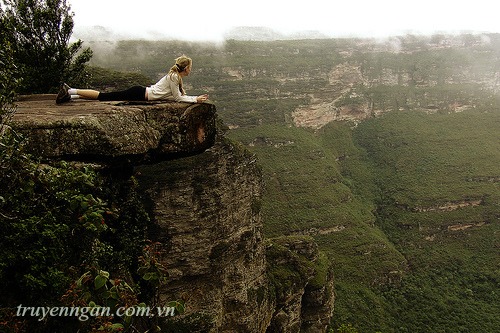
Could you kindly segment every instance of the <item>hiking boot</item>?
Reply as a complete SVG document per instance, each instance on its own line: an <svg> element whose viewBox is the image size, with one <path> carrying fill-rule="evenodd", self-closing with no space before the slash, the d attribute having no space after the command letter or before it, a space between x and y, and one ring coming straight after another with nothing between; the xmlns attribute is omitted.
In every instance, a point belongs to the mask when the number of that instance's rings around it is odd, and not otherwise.
<svg viewBox="0 0 500 333"><path fill-rule="evenodd" d="M71 101L71 97L68 91L71 88L65 83L63 83L57 95L56 100L56 104L61 104L67 102Z"/></svg>

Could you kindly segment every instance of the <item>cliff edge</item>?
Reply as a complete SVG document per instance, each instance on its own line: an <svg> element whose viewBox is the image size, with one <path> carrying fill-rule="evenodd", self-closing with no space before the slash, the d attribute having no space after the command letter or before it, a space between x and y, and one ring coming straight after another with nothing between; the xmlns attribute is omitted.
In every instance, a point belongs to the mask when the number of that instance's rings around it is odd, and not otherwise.
<svg viewBox="0 0 500 333"><path fill-rule="evenodd" d="M53 95L20 96L13 120L13 127L28 138L28 150L45 158L75 160L93 160L110 162L123 161L134 165L154 162L160 160L170 159L176 155L192 154L201 152L214 144L216 135L216 107L210 103L197 104L166 102L117 102L77 101L55 106Z"/></svg>
<svg viewBox="0 0 500 333"><path fill-rule="evenodd" d="M186 302L186 312L163 323L162 332L269 332L325 332L332 316L334 296L331 265L320 253L312 238L300 237L265 240L262 234L262 220L260 212L262 181L260 169L254 156L239 145L227 139L218 131L215 105L208 103L199 104L177 103L137 103L80 101L55 106L53 95L24 97L18 103L18 110L13 118L12 127L27 138L30 152L48 161L61 159L97 163L108 173L125 171L137 178L152 224L149 229L150 239L161 244L159 250L161 263L168 269L169 282L159 290L158 298L166 302L173 299Z"/></svg>

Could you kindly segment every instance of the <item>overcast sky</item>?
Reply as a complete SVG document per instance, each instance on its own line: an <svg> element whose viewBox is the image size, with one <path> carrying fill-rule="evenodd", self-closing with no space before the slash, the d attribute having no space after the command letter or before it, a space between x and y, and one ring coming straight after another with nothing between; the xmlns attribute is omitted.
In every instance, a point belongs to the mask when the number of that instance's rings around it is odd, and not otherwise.
<svg viewBox="0 0 500 333"><path fill-rule="evenodd" d="M229 0L194 0L184 1L162 0L129 1L121 0L67 0L75 14L75 31L85 27L97 25L107 27L118 33L129 33L136 37L163 36L187 40L222 40L224 35L232 28L240 26L268 27L281 33L288 34L305 30L315 30L332 37L358 36L367 37L380 37L410 33L417 34L430 34L436 32L500 32L500 22L499 15L493 6L495 2L491 0L416 0L412 1L398 0L311 0L296 1L250 0L245 1Z"/></svg>

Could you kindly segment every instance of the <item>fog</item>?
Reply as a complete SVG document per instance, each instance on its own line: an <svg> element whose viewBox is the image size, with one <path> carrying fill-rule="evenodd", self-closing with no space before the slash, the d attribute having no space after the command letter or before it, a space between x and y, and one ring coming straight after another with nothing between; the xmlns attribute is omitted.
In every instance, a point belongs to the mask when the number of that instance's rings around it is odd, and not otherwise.
<svg viewBox="0 0 500 333"><path fill-rule="evenodd" d="M285 36L294 35L304 35L331 37L381 37L405 34L460 33L466 32L479 33L500 32L500 22L497 18L490 1L481 0L473 1L427 0L416 1L392 0L347 0L337 1L311 0L302 2L257 0L243 2L223 0L213 1L194 0L182 2L177 2L161 0L135 1L131 4L122 0L68 0L74 14L75 27L74 32L77 38L89 37L88 32L100 26L102 37L113 38L177 39L195 41L222 41L237 27L265 27Z"/></svg>

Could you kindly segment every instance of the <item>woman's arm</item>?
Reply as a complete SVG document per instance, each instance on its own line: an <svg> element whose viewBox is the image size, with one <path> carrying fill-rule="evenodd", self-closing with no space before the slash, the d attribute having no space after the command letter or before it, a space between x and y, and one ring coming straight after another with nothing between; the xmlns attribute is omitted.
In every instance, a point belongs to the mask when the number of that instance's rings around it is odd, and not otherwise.
<svg viewBox="0 0 500 333"><path fill-rule="evenodd" d="M168 80L173 97L176 102L187 102L196 103L198 102L197 97L198 96L194 96L182 95L179 88L179 78L177 74L172 74L172 78L169 78Z"/></svg>
<svg viewBox="0 0 500 333"><path fill-rule="evenodd" d="M169 79L170 90L171 90L174 100L178 102L185 102L202 103L208 100L208 94L198 95L200 96L194 96L182 95L179 88L179 79L178 75L173 74L171 75L176 75L172 78L174 79Z"/></svg>

